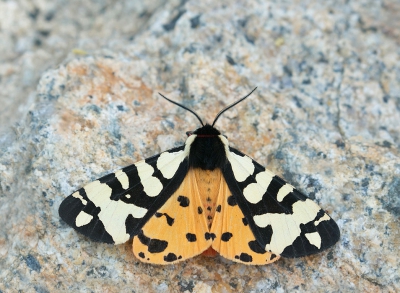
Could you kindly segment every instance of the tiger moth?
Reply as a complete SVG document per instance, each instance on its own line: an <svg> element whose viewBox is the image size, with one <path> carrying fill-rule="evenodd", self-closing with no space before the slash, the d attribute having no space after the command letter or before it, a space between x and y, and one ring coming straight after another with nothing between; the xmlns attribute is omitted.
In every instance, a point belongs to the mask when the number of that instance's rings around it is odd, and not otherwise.
<svg viewBox="0 0 400 293"><path fill-rule="evenodd" d="M76 230L94 241L116 244L124 243L133 238L133 253L141 261L154 264L173 264L203 253L211 254L215 251L227 259L240 263L259 265L271 263L282 257L295 258L317 253L334 245L340 237L340 231L334 220L314 202L285 181L238 150L230 146L227 138L214 127L217 120L223 113L251 95L256 88L247 95L219 112L212 124L204 124L195 112L161 95L165 99L193 113L203 126L192 132L188 132L188 138L183 146L176 147L126 167L92 182L68 196L59 206L59 215L68 224Z"/></svg>

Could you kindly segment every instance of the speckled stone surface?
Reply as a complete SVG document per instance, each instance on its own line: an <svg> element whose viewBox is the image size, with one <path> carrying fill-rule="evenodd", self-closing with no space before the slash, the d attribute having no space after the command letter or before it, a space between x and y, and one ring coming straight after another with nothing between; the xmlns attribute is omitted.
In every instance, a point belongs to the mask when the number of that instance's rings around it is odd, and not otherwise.
<svg viewBox="0 0 400 293"><path fill-rule="evenodd" d="M400 195L400 36L398 15L400 8L398 1L308 1L260 3L255 1L219 1L152 3L151 7L129 6L128 2L102 3L86 17L67 13L60 5L51 6L54 16L48 26L67 35L76 28L67 25L75 18L90 21L77 38L76 49L59 65L52 60L54 67L41 75L33 101L26 95L30 111L14 121L9 112L5 123L17 122L12 128L1 126L0 149L0 292L162 292L400 292ZM184 143L185 131L195 129L200 125L194 116L158 97L159 91L193 109L206 121L211 121L223 107L249 92L255 85L259 88L250 98L225 114L216 124L233 145L287 180L319 203L338 222L342 235L336 246L318 255L296 259L284 259L267 266L246 266L218 258L199 257L171 266L145 265L133 257L130 243L116 246L91 242L61 221L58 215L58 206L65 197L88 182L128 164ZM19 94L34 92L33 81ZM52 39L55 48L63 46L63 38ZM40 2L37 20L46 7L46 2ZM2 89L0 101L6 105L8 95ZM8 85L17 93L19 82ZM0 4L7 7L18 3L7 1ZM0 66L3 75L5 65L4 61ZM19 66L8 59L11 66Z"/></svg>

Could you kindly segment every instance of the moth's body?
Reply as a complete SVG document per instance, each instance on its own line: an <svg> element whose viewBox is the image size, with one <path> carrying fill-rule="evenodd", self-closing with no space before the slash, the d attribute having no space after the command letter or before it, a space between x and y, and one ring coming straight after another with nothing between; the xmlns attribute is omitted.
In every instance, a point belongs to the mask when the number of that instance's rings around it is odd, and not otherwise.
<svg viewBox="0 0 400 293"><path fill-rule="evenodd" d="M196 139L192 143L189 155L189 166L193 171L195 175L196 181L205 215L206 216L209 228L211 228L212 221L216 210L216 204L222 176L220 169L226 164L225 148L219 137L220 132L211 126L207 124L205 126L195 131L190 135L196 135Z"/></svg>
<svg viewBox="0 0 400 293"><path fill-rule="evenodd" d="M211 248L221 253L229 259L239 262L258 264L266 264L280 259L276 254L267 252L258 244L247 223L244 223L244 217L227 185L222 171L229 162L225 153L229 147L226 139L214 128L208 124L192 133L185 144L185 149L190 149L187 159L188 171L183 181L172 195L153 217L151 217L133 241L133 250L135 255L144 262L157 263L174 262L205 252L210 255ZM167 235L161 231L169 231ZM230 243L235 243L234 247ZM250 247L249 242L253 243Z"/></svg>
<svg viewBox="0 0 400 293"><path fill-rule="evenodd" d="M292 186L239 151L230 147L227 139L214 127L207 124L190 134L184 145L139 162L97 180L80 189L64 200L59 209L60 217L78 231L96 241L118 244L133 238L133 252L141 261L157 264L169 264L188 259L212 248L226 258L238 262L249 264L266 264L276 261L280 256L289 257L298 257L319 252L333 245L339 238L340 233L336 224L323 210Z"/></svg>

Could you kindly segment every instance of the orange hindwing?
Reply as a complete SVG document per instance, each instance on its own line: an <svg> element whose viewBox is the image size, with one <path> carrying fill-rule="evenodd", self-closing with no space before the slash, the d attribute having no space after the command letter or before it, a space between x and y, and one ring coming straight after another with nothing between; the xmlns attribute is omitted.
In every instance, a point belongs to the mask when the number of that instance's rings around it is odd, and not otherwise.
<svg viewBox="0 0 400 293"><path fill-rule="evenodd" d="M217 203L217 212L212 223L211 232L216 235L212 247L224 257L233 261L242 263L255 265L260 264L266 264L271 263L279 259L279 256L269 252L267 252L259 245L254 236L243 213L240 209L236 201L232 195L224 178L220 175L219 189Z"/></svg>
<svg viewBox="0 0 400 293"><path fill-rule="evenodd" d="M161 264L169 264L185 260L201 253L211 246L212 240L209 234L209 230L199 190L194 171L190 169L184 180L177 190L167 201L149 220L142 228L142 230L134 237L133 244L133 252L141 261L150 263Z"/></svg>

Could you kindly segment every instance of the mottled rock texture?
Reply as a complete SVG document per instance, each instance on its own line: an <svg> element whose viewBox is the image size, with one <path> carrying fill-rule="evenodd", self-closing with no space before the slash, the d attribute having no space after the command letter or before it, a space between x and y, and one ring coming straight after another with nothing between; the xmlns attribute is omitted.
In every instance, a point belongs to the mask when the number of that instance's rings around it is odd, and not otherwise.
<svg viewBox="0 0 400 293"><path fill-rule="evenodd" d="M0 77L1 126L0 148L0 292L178 292L400 292L400 222L400 47L399 1L221 1L160 1L80 2L42 1L32 4L7 1L0 3L1 50ZM91 242L61 221L58 215L58 206L65 197L88 182L128 164L183 143L187 132L200 126L195 116L158 97L159 91L196 111L205 121L211 121L223 107L249 92L255 86L259 87L252 97L225 114L216 126L229 137L231 144L280 175L319 203L338 222L342 235L336 246L318 255L297 259L284 259L267 266L245 266L218 258L197 257L173 266L157 266L143 264L133 257L130 244L115 246Z"/></svg>

